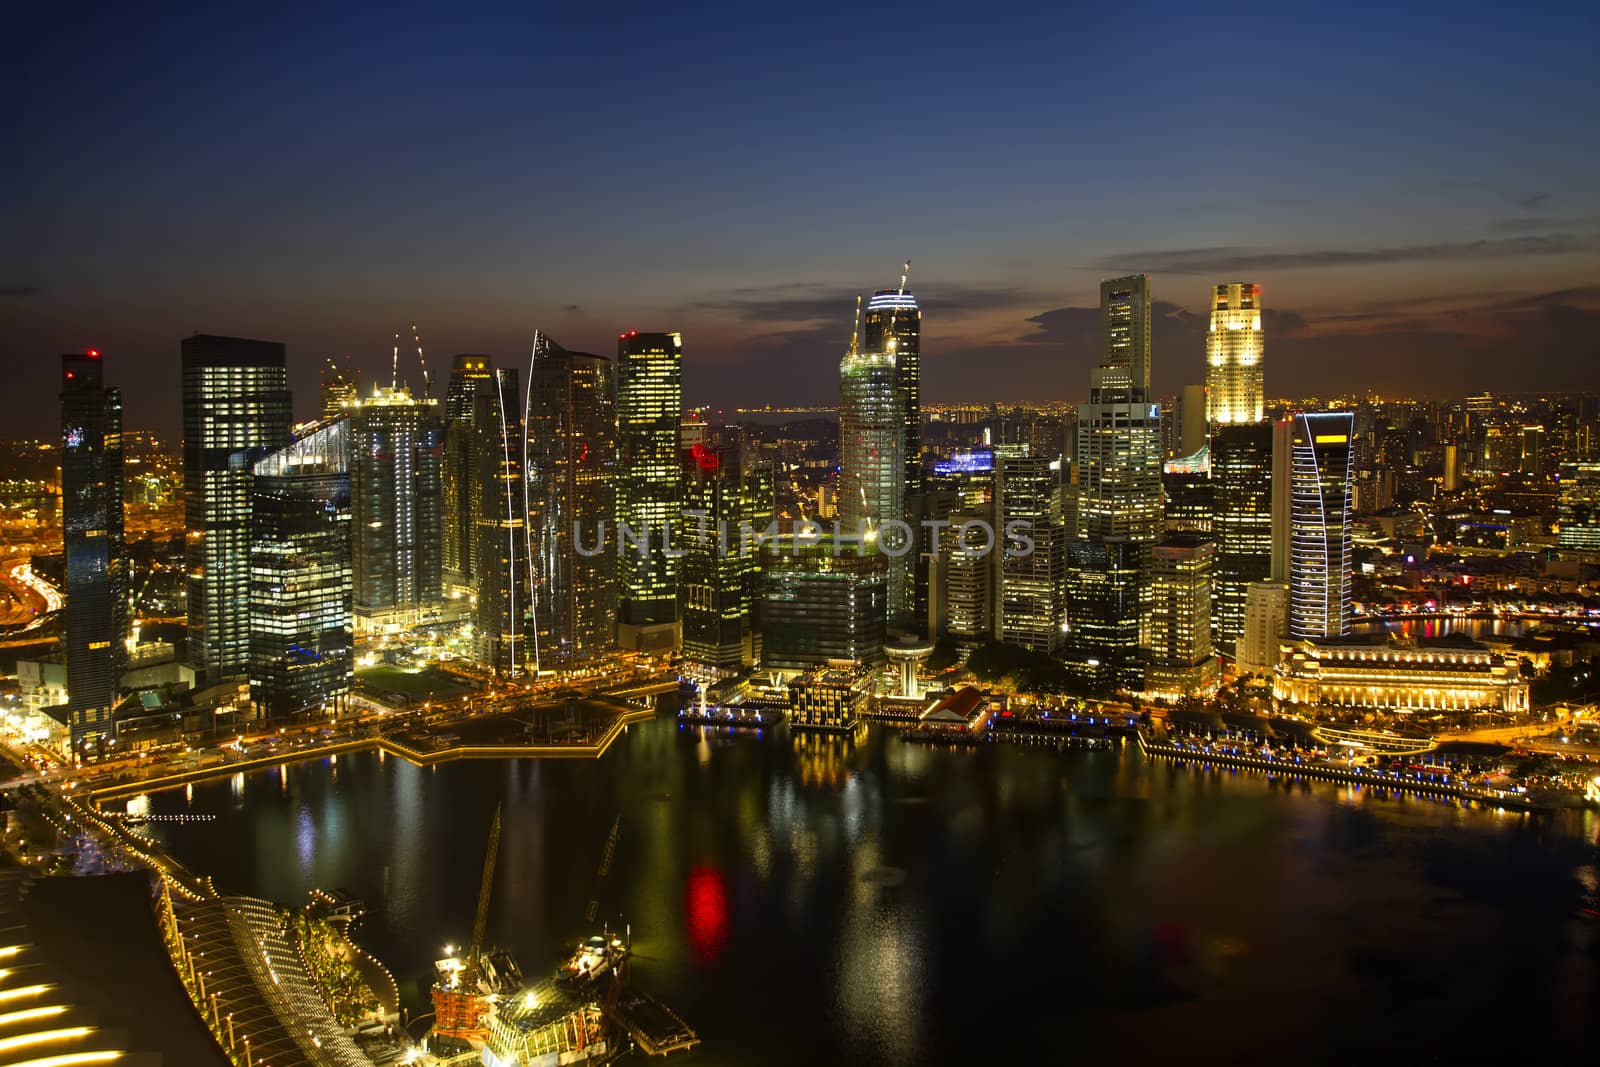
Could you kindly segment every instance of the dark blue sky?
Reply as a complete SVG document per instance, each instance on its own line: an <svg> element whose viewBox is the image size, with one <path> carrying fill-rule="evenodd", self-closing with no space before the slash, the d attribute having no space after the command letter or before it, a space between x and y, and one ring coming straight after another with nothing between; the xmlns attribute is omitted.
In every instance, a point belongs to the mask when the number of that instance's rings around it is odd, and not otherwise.
<svg viewBox="0 0 1600 1067"><path fill-rule="evenodd" d="M925 395L935 400L1081 397L1094 356L1091 306L1100 276L1147 270L1163 305L1152 364L1158 390L1202 377L1199 312L1211 282L1256 280L1275 314L1267 350L1270 393L1373 387L1446 394L1479 387L1600 387L1600 74L1600 17L1586 7L1142 4L1006 11L1004 5L512 6L455 11L282 9L237 15L224 4L157 16L127 6L27 13L7 50L20 58L15 166L7 166L0 356L38 406L17 421L16 433L50 429L56 352L94 345L108 351L134 425L175 426L178 338L198 330L287 341L302 410L326 354L386 367L391 334L415 321L438 364L457 350L521 359L536 326L572 347L610 352L618 329L682 329L690 399L722 403L832 399L854 292L893 283L906 256L925 311Z"/></svg>

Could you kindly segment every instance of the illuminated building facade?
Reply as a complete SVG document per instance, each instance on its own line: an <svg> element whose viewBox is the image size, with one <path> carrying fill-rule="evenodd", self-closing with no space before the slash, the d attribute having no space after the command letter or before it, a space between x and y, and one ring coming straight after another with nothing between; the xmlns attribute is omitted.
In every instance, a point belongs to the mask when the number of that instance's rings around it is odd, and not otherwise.
<svg viewBox="0 0 1600 1067"><path fill-rule="evenodd" d="M1124 387L1135 391L1140 400L1148 398L1150 385L1150 314L1151 310L1150 283L1147 275L1140 274L1101 281L1100 287L1100 305L1102 329L1101 367L1114 372L1101 383L1108 387L1119 383Z"/></svg>
<svg viewBox="0 0 1600 1067"><path fill-rule="evenodd" d="M1290 653L1276 668L1273 697L1285 707L1296 709L1371 710L1405 713L1493 712L1527 712L1529 705L1530 684L1522 678L1516 656L1499 654L1478 643L1457 637L1421 642L1346 637L1297 640Z"/></svg>
<svg viewBox="0 0 1600 1067"><path fill-rule="evenodd" d="M904 472L904 493L908 497L922 489L921 447L922 443L922 421L920 401L920 309L914 294L900 290L886 289L877 291L868 301L863 316L863 347L868 352L888 352L894 355L903 429L901 455Z"/></svg>
<svg viewBox="0 0 1600 1067"><path fill-rule="evenodd" d="M764 543L761 610L762 666L778 670L805 670L841 659L872 667L884 662L886 583L884 557L847 541L836 545L828 534L811 543L797 542L793 534L785 534Z"/></svg>
<svg viewBox="0 0 1600 1067"><path fill-rule="evenodd" d="M792 681L789 686L790 709L788 719L790 726L799 729L852 732L859 724L868 704L872 672L851 663L842 661L811 670Z"/></svg>
<svg viewBox="0 0 1600 1067"><path fill-rule="evenodd" d="M1565 463L1560 467L1559 546L1565 549L1600 550L1600 463L1592 462Z"/></svg>
<svg viewBox="0 0 1600 1067"><path fill-rule="evenodd" d="M353 685L353 584L350 475L351 421L348 412L316 423L289 444L258 461L253 467L250 563L250 679L252 703L263 716L340 706Z"/></svg>
<svg viewBox="0 0 1600 1067"><path fill-rule="evenodd" d="M103 385L103 355L96 349L83 354L63 354L60 405L62 432L61 469L61 520L66 599L66 654L68 727L71 747L80 756L94 754L115 732L110 718L119 694L118 683L126 664L129 621L130 565L124 550L124 477L121 391Z"/></svg>
<svg viewBox="0 0 1600 1067"><path fill-rule="evenodd" d="M1235 282L1215 285L1206 342L1207 370L1206 408L1208 422L1214 426L1261 423L1264 414L1263 336L1259 285Z"/></svg>
<svg viewBox="0 0 1600 1067"><path fill-rule="evenodd" d="M1278 663L1281 645L1287 635L1288 591L1286 584L1277 581L1251 582L1247 592L1244 630L1236 644L1237 665L1241 674L1269 675Z"/></svg>
<svg viewBox="0 0 1600 1067"><path fill-rule="evenodd" d="M682 475L678 438L682 409L682 341L679 333L642 333L630 331L618 339L616 411L618 423L617 519L637 533L650 532L649 544L646 548L624 547L618 556L619 623L623 629L623 645L638 648L642 629L674 624L678 618L677 560L668 554L668 535L674 552L681 537Z"/></svg>
<svg viewBox="0 0 1600 1067"><path fill-rule="evenodd" d="M993 554L999 567L999 640L1043 652L1052 652L1061 644L1064 613L1062 600L1067 535L1059 520L1053 500L1059 478L1049 458L1029 455L1027 445L997 446L995 477L996 512L1000 518ZM1022 524L1015 529L1032 543L1030 547L1009 538L1006 532L1014 523Z"/></svg>
<svg viewBox="0 0 1600 1067"><path fill-rule="evenodd" d="M524 439L519 374L515 368L495 369L493 388L477 392L473 419L475 468L474 491L478 495L475 564L476 613L474 634L476 659L499 677L512 677L537 670L537 660L528 632L530 581Z"/></svg>
<svg viewBox="0 0 1600 1067"><path fill-rule="evenodd" d="M1090 402L1078 405L1077 450L1078 478L1077 537L1125 537L1139 544L1152 544L1160 535L1163 523L1162 469L1163 465L1159 406L1129 397L1126 388L1091 387Z"/></svg>
<svg viewBox="0 0 1600 1067"><path fill-rule="evenodd" d="M473 586L477 495L474 491L474 469L473 454L475 398L479 392L492 389L493 374L489 356L465 354L454 356L444 405L445 445L440 479L442 508L441 569L445 586L454 595L469 593Z"/></svg>
<svg viewBox="0 0 1600 1067"><path fill-rule="evenodd" d="M535 660L543 667L560 666L589 659L615 647L617 635L617 578L619 553L633 549L619 547L617 533L617 365L602 355L568 351L541 333L537 338L531 368L525 459L529 473L527 492L533 556L527 563L536 591L533 612Z"/></svg>
<svg viewBox="0 0 1600 1067"><path fill-rule="evenodd" d="M754 553L744 550L740 538L741 524L757 531L764 530L773 509L769 492L762 501L763 487L771 484L754 465L747 476L743 450L737 441L694 441L683 453L685 512L691 517L685 520L681 564L683 658L712 677L734 673L757 662L760 648L754 625Z"/></svg>
<svg viewBox="0 0 1600 1067"><path fill-rule="evenodd" d="M289 444L291 435L291 398L287 386L284 346L278 343L197 334L182 341L182 392L187 590L187 645L190 664L211 683L245 675L249 667L251 470L256 461Z"/></svg>
<svg viewBox="0 0 1600 1067"><path fill-rule="evenodd" d="M884 523L905 521L904 413L897 360L893 351L856 350L855 345L841 362L839 431L841 459L838 512L840 529L851 536L861 535L873 541ZM887 605L891 618L903 618L910 610L912 599L909 581L913 552L896 558L881 557L887 568Z"/></svg>
<svg viewBox="0 0 1600 1067"><path fill-rule="evenodd" d="M1243 632L1248 588L1252 583L1267 580L1271 572L1273 543L1273 423L1264 420L1251 423L1215 425L1212 432L1211 455L1212 535L1218 546L1214 578L1215 600L1213 635L1216 646L1230 653Z"/></svg>
<svg viewBox="0 0 1600 1067"><path fill-rule="evenodd" d="M997 552L984 550L986 539L982 531L985 526L993 528L995 511L991 505L947 513L948 525L938 528L938 549L930 563L929 633L951 637L963 654L994 638L996 631L995 618L1000 582Z"/></svg>
<svg viewBox="0 0 1600 1067"><path fill-rule="evenodd" d="M1148 659L1145 670L1144 690L1175 696L1215 692L1219 678L1218 659L1213 653L1211 621L1213 569L1216 546L1202 535L1182 534L1169 536L1150 550L1147 578L1151 593L1151 609L1145 643Z"/></svg>
<svg viewBox="0 0 1600 1067"><path fill-rule="evenodd" d="M1289 521L1290 561L1289 635L1299 638L1334 637L1349 633L1351 618L1352 541L1351 532L1351 490L1353 478L1352 417L1350 413L1297 413L1292 420Z"/></svg>
<svg viewBox="0 0 1600 1067"><path fill-rule="evenodd" d="M438 613L443 596L441 479L444 457L445 431L437 399L413 397L404 386L377 389L350 410L350 462L355 618L361 632L376 632L414 625Z"/></svg>

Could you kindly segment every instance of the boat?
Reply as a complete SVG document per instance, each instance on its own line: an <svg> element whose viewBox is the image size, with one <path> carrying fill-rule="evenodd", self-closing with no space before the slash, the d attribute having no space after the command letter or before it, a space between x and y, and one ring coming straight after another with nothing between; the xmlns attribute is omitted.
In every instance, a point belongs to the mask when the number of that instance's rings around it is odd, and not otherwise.
<svg viewBox="0 0 1600 1067"><path fill-rule="evenodd" d="M557 970L557 983L578 990L586 989L611 976L615 968L624 962L630 954L630 947L624 939L606 931L579 942L573 952Z"/></svg>

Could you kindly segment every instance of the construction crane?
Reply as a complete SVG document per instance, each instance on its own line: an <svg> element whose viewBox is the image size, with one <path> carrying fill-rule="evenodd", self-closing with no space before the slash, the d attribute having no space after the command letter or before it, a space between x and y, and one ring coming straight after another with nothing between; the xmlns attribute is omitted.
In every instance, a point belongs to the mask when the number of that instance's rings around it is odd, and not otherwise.
<svg viewBox="0 0 1600 1067"><path fill-rule="evenodd" d="M502 806L498 804L491 825L481 884L480 893L473 931L469 960L475 962L479 959L485 931L502 828Z"/></svg>
<svg viewBox="0 0 1600 1067"><path fill-rule="evenodd" d="M427 369L422 345L417 325L411 323L412 339L415 345L423 381L423 398L431 397L431 380ZM391 392L398 389L398 365L401 336L398 331L393 336L391 376Z"/></svg>
<svg viewBox="0 0 1600 1067"><path fill-rule="evenodd" d="M858 292L856 301L849 355L854 356L859 353L858 340L860 326L862 297Z"/></svg>
<svg viewBox="0 0 1600 1067"><path fill-rule="evenodd" d="M891 311L888 330L886 332L885 347L892 350L897 348L897 340L894 332L899 308L905 294L909 274L910 264L909 259L904 261L902 274L895 304Z"/></svg>
<svg viewBox="0 0 1600 1067"><path fill-rule="evenodd" d="M431 380L426 365L417 325L413 323L411 327L423 379L423 398L431 397ZM904 286L904 280L902 280L902 290ZM909 268L909 261L906 267Z"/></svg>

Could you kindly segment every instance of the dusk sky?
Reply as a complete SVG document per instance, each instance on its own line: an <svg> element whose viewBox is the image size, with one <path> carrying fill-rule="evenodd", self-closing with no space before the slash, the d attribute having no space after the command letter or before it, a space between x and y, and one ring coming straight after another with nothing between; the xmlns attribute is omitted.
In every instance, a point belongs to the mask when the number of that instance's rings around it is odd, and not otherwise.
<svg viewBox="0 0 1600 1067"><path fill-rule="evenodd" d="M99 347L124 394L127 426L177 429L179 339L200 331L285 341L300 415L314 410L317 367L334 354L386 378L392 334L417 322L433 368L466 351L524 364L535 327L569 347L613 354L620 329L683 331L688 403L833 402L855 293L894 284L906 257L924 310L923 395L927 401L1083 399L1094 358L1096 282L1115 273L1149 272L1159 302L1152 366L1157 393L1201 379L1206 289L1228 279L1261 283L1267 308L1267 387L1270 396L1369 389L1456 396L1473 389L1600 388L1600 16L1595 5L1266 5L1055 4L1024 15L1000 5L527 5L442 11L311 8L240 14L221 4L163 16L141 7L34 6L8 27L7 67L20 60L0 196L0 361L14 385L0 436L52 433L59 352Z"/></svg>

